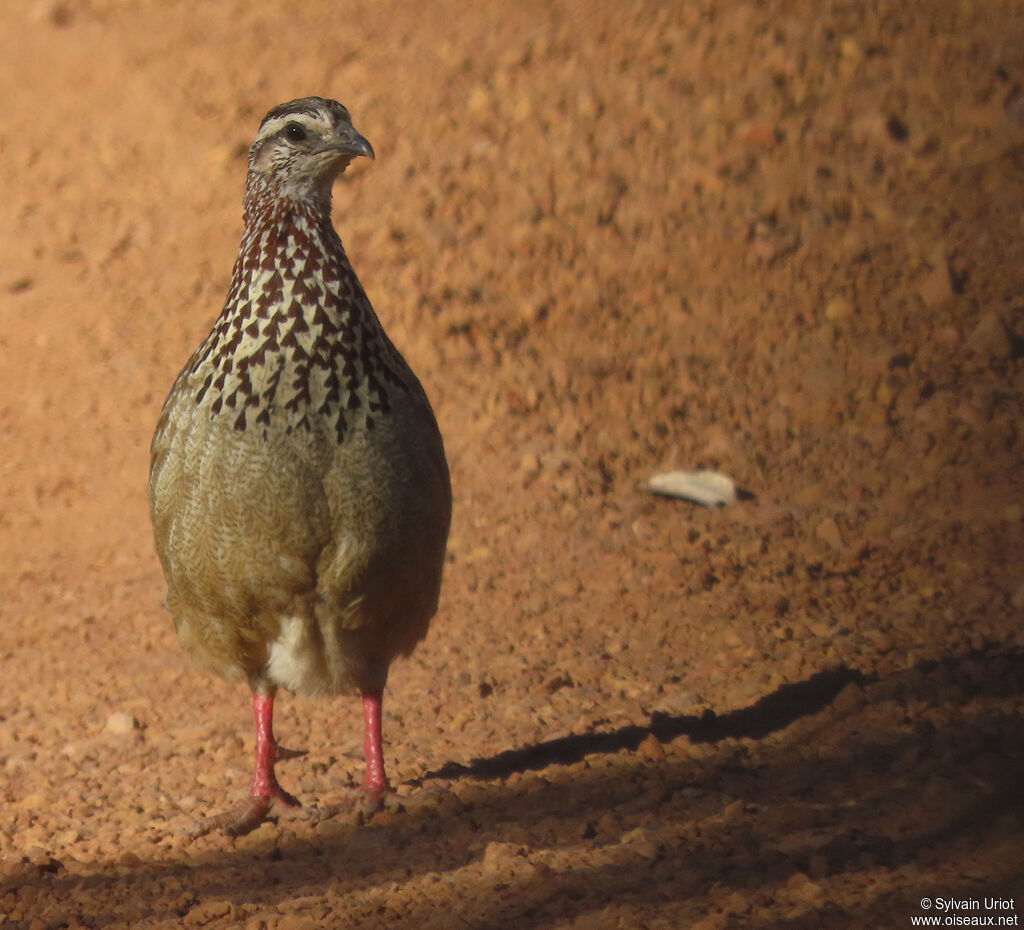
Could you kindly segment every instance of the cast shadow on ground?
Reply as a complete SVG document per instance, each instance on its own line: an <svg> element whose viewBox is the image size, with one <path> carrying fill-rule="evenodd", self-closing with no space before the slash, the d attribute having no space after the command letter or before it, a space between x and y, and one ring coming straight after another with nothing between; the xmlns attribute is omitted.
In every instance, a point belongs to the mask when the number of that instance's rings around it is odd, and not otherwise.
<svg viewBox="0 0 1024 930"><path fill-rule="evenodd" d="M677 716L655 712L648 726L631 725L606 733L574 734L523 748L504 751L490 758L474 760L469 766L449 762L436 771L427 773L424 778L453 779L467 777L482 779L506 778L514 773L542 769L554 764L566 765L581 761L589 754L635 750L651 733L663 743L684 735L696 743L715 743L727 738L744 738L759 739L790 724L801 717L817 713L829 705L843 688L852 682L863 683L869 679L861 673L843 667L819 672L802 682L786 684L749 707L719 715L709 709L700 716Z"/></svg>
<svg viewBox="0 0 1024 930"><path fill-rule="evenodd" d="M118 921L175 921L206 903L223 901L274 909L297 897L322 894L326 886L343 896L433 873L469 867L479 893L446 904L451 926L532 928L630 902L650 906L650 889L656 887L666 907L698 899L723 886L750 897L783 884L796 872L816 868L823 876L846 875L876 868L897 869L937 850L985 843L993 826L1019 814L1021 799L1015 776L1024 758L1024 721L985 703L1024 693L1024 654L1002 653L964 656L886 676L869 686L865 703L817 717L847 685L866 681L848 670L827 671L768 695L749 708L719 716L656 718L649 727L629 727L609 733L569 737L479 760L458 774L448 765L437 778L459 779L459 790L423 790L429 801L410 796L407 810L378 822L282 834L261 844L259 834L233 848L193 846L176 862L99 863L90 875L28 871L0 883L0 896L29 894L37 907L56 900L88 927L105 927ZM671 828L654 853L555 871L534 870L522 857L497 889L480 868L490 843L568 852L582 844L618 850L622 835L604 836L592 826L609 810L623 833L653 822ZM898 709L923 698L949 712L943 726L856 729L825 755L807 750L823 734L887 701ZM686 759L655 764L627 752L649 733L690 735L691 741L728 742L696 763ZM923 828L912 828L894 839L888 826L921 800L923 787L937 777L958 785L955 800ZM440 926L438 902L405 897L379 919L397 930ZM970 787L979 747L1007 763L983 790ZM823 905L816 918L795 920L793 927L856 925ZM596 753L608 753L608 763L571 771L557 766ZM743 764L744 738L757 740L774 733L760 748L756 766ZM528 773L500 785L494 781L515 772ZM808 813L814 813L814 837L806 830ZM29 920L4 924L20 930Z"/></svg>

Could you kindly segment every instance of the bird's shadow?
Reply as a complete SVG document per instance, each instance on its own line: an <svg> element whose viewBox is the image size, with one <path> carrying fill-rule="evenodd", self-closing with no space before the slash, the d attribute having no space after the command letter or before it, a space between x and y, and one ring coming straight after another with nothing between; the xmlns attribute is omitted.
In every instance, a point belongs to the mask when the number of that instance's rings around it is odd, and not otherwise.
<svg viewBox="0 0 1024 930"><path fill-rule="evenodd" d="M748 707L720 715L709 709L699 716L677 715L654 712L648 726L630 725L612 731L570 735L520 748L504 751L488 758L475 759L468 765L452 762L426 774L423 778L454 779L467 777L489 780L506 778L513 774L542 769L554 764L570 765L596 753L616 753L623 750L635 751L650 734L663 743L685 735L694 743L716 743L727 738L760 739L773 732L784 728L801 717L817 713L829 705L848 684L872 681L872 677L844 667L819 672L804 681L785 685Z"/></svg>

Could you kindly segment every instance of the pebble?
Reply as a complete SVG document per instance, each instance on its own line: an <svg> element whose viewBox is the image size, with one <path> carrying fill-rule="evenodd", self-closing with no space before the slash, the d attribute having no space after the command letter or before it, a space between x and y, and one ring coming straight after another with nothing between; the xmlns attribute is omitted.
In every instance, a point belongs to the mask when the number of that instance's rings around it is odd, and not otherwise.
<svg viewBox="0 0 1024 930"><path fill-rule="evenodd" d="M944 326L936 329L932 334L932 341L939 345L950 347L955 347L960 343L961 339L960 332L956 327L950 326Z"/></svg>
<svg viewBox="0 0 1024 930"><path fill-rule="evenodd" d="M22 797L17 801L15 806L21 809L30 810L44 809L50 804L48 799L45 795L35 792Z"/></svg>
<svg viewBox="0 0 1024 930"><path fill-rule="evenodd" d="M190 909L183 919L186 926L204 926L220 918L226 917L232 913L232 903L223 899L199 904Z"/></svg>
<svg viewBox="0 0 1024 930"><path fill-rule="evenodd" d="M952 296L948 270L943 266L935 268L925 274L919 281L917 285L917 294L926 308L934 308Z"/></svg>
<svg viewBox="0 0 1024 930"><path fill-rule="evenodd" d="M660 762L664 761L666 757L664 749L661 743L655 735L651 733L644 738L639 745L637 751L644 758L653 762Z"/></svg>
<svg viewBox="0 0 1024 930"><path fill-rule="evenodd" d="M833 297L825 304L824 313L826 319L832 322L839 322L845 319L851 315L853 311L853 305L849 300L843 297Z"/></svg>
<svg viewBox="0 0 1024 930"><path fill-rule="evenodd" d="M1010 353L1010 343L1002 319L994 310L985 313L967 338L965 344L967 348L983 356L1007 357Z"/></svg>
<svg viewBox="0 0 1024 930"><path fill-rule="evenodd" d="M823 893L823 887L803 872L798 871L793 874L786 884L787 889L797 897L803 900L814 900L820 897Z"/></svg>
<svg viewBox="0 0 1024 930"><path fill-rule="evenodd" d="M509 868L514 861L522 857L524 850L520 845L496 841L492 841L486 845L482 861L484 871L491 873Z"/></svg>
<svg viewBox="0 0 1024 930"><path fill-rule="evenodd" d="M33 867L42 872L57 872L63 868L62 863L52 856L40 846L31 846L24 851L24 859Z"/></svg>
<svg viewBox="0 0 1024 930"><path fill-rule="evenodd" d="M843 544L843 540L840 531L836 522L832 517L827 517L819 522L815 529L815 535L820 539L836 549L842 548Z"/></svg>
<svg viewBox="0 0 1024 930"><path fill-rule="evenodd" d="M104 725L104 731L110 734L117 735L124 735L129 734L139 728L139 724L135 717L128 713L120 711L115 712L108 716Z"/></svg>

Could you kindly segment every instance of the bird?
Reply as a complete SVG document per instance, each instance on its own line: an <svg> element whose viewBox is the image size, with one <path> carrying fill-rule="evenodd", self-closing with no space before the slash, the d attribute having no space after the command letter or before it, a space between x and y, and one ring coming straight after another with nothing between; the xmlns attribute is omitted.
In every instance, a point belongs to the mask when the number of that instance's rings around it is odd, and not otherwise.
<svg viewBox="0 0 1024 930"><path fill-rule="evenodd" d="M421 642L438 607L452 505L449 469L437 420L421 383L387 335L350 263L332 219L333 184L356 157L376 158L371 143L354 128L349 110L333 99L310 95L281 104L268 111L248 152L243 233L222 313L173 383L153 433L148 491L155 545L167 586L166 602L180 644L200 670L249 684L256 726L256 758L249 796L223 813L204 817L190 831L194 837L218 830L242 836L269 819L272 806L302 807L277 781L275 762L303 754L280 747L273 732L273 705L279 688L303 696L359 693L363 707L366 800L378 808L390 789L382 751L382 699L390 665Z"/></svg>

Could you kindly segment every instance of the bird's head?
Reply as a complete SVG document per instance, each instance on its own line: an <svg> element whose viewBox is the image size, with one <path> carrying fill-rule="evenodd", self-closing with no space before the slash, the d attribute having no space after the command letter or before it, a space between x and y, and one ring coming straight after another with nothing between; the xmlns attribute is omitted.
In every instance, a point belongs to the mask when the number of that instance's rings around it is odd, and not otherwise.
<svg viewBox="0 0 1024 930"><path fill-rule="evenodd" d="M372 146L353 126L347 109L334 100L314 96L294 100L274 107L263 119L257 136L249 150L249 174L280 195L299 201L317 198L330 198L330 191L334 181L357 155L375 158Z"/></svg>

